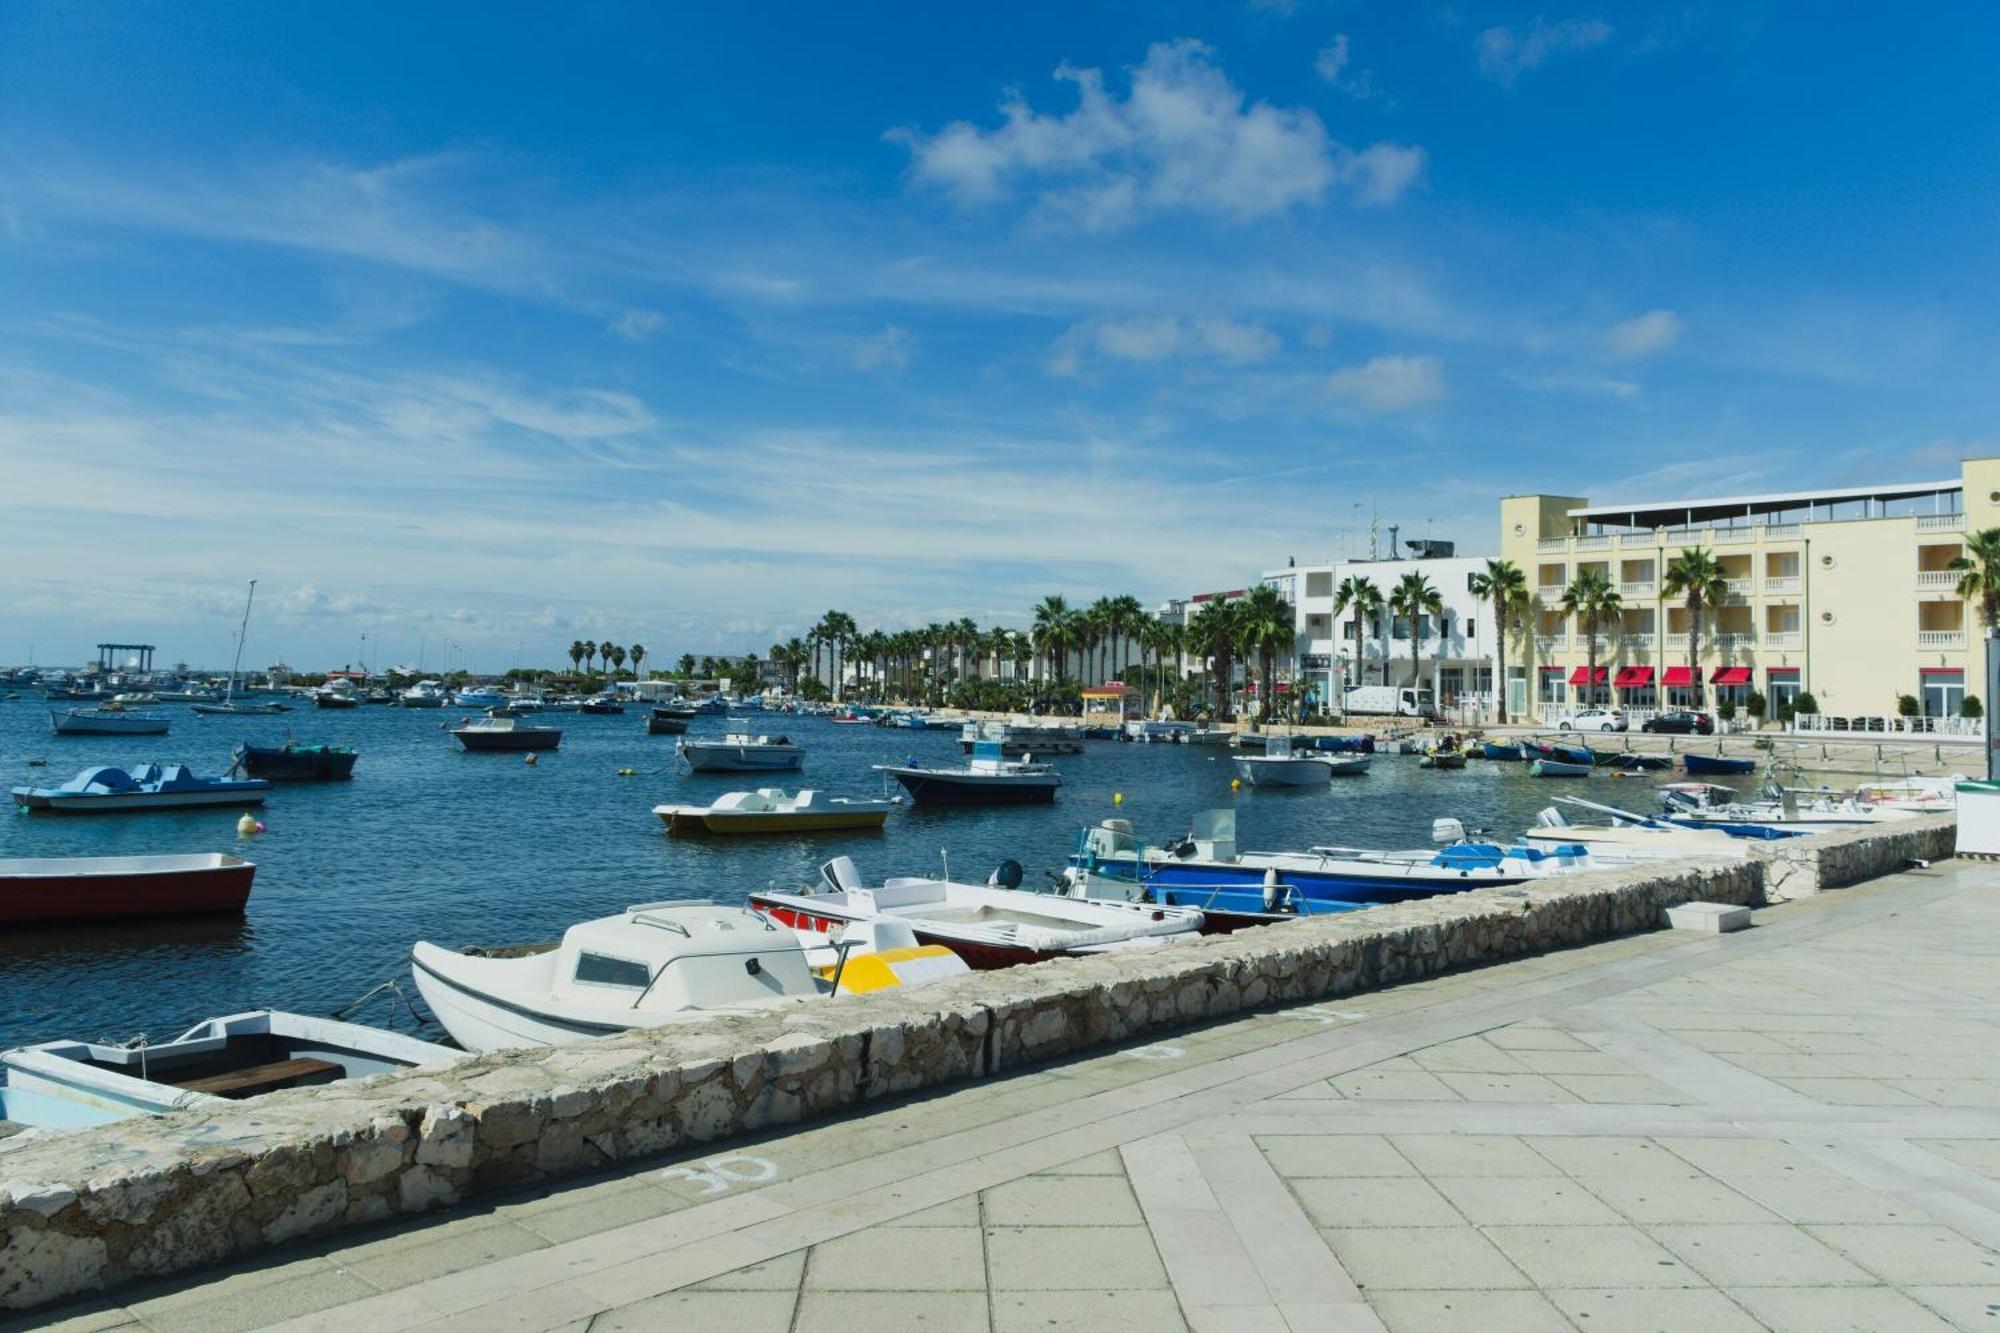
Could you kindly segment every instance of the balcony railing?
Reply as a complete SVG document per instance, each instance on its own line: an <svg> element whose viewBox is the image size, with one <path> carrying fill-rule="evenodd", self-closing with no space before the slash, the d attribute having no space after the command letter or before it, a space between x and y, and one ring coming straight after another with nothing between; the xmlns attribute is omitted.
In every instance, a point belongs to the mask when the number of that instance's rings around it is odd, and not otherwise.
<svg viewBox="0 0 2000 1333"><path fill-rule="evenodd" d="M1753 647L1756 645L1756 636L1754 632L1735 631L1737 632L1717 632L1710 637L1718 651L1723 651Z"/></svg>
<svg viewBox="0 0 2000 1333"><path fill-rule="evenodd" d="M1766 631L1763 637L1764 646L1769 649L1778 650L1794 650L1803 647L1803 634L1797 631Z"/></svg>
<svg viewBox="0 0 2000 1333"><path fill-rule="evenodd" d="M1688 645L1688 634L1684 633L1668 633L1664 640L1664 647L1668 650L1685 650Z"/></svg>
<svg viewBox="0 0 2000 1333"><path fill-rule="evenodd" d="M1917 586L1921 589L1955 589L1964 577L1964 572L1955 570L1918 570L1917 575Z"/></svg>
<svg viewBox="0 0 2000 1333"><path fill-rule="evenodd" d="M1621 643L1629 648L1650 650L1654 646L1655 636L1651 631L1645 632L1626 632L1621 637Z"/></svg>
<svg viewBox="0 0 2000 1333"><path fill-rule="evenodd" d="M1536 548L1538 554L1565 553L1569 548L1567 538L1539 539Z"/></svg>
<svg viewBox="0 0 2000 1333"><path fill-rule="evenodd" d="M1725 580L1728 596L1746 598L1750 596L1753 590L1753 580L1749 578L1740 578Z"/></svg>
<svg viewBox="0 0 2000 1333"><path fill-rule="evenodd" d="M1919 630L1917 636L1919 649L1963 649L1966 643L1966 636L1964 630Z"/></svg>
<svg viewBox="0 0 2000 1333"><path fill-rule="evenodd" d="M1766 540L1787 540L1798 539L1803 536L1801 524L1771 524L1764 527L1762 531Z"/></svg>
<svg viewBox="0 0 2000 1333"><path fill-rule="evenodd" d="M1628 600L1635 599L1650 599L1656 595L1657 584L1652 581L1632 581L1619 584L1621 597Z"/></svg>
<svg viewBox="0 0 2000 1333"><path fill-rule="evenodd" d="M1544 634L1536 636L1536 645L1538 652L1545 654L1551 651L1566 648L1568 643L1568 636L1564 634Z"/></svg>
<svg viewBox="0 0 2000 1333"><path fill-rule="evenodd" d="M1580 536L1574 539L1573 549L1580 551L1601 550L1610 548L1613 539L1608 535L1594 535L1592 536Z"/></svg>
<svg viewBox="0 0 2000 1333"><path fill-rule="evenodd" d="M1758 530L1754 528L1718 528L1713 531L1713 540L1717 545L1755 542Z"/></svg>
<svg viewBox="0 0 2000 1333"><path fill-rule="evenodd" d="M1965 517L1963 513L1925 515L1916 517L1915 526L1916 531L1962 531L1965 527Z"/></svg>
<svg viewBox="0 0 2000 1333"><path fill-rule="evenodd" d="M1783 575L1781 576L1767 576L1763 583L1764 592L1768 595L1796 595L1802 590L1802 579L1795 575Z"/></svg>

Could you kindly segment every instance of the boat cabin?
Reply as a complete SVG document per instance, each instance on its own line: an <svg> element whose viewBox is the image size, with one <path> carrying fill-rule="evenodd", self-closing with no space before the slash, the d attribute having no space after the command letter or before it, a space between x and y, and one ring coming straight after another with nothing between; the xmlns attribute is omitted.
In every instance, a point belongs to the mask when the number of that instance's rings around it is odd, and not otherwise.
<svg viewBox="0 0 2000 1333"><path fill-rule="evenodd" d="M659 1012L759 1005L787 996L812 996L819 993L799 937L747 909L722 907L707 901L670 901L631 906L620 916L580 923L565 931L554 966L550 994L554 999Z"/></svg>

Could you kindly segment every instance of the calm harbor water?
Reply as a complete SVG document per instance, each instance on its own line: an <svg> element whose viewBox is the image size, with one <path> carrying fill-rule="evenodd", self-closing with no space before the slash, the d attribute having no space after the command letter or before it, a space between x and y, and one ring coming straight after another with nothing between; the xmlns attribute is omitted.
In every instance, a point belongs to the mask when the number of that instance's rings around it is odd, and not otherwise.
<svg viewBox="0 0 2000 1333"><path fill-rule="evenodd" d="M1021 861L1033 888L1073 850L1080 828L1116 814L1156 843L1182 834L1195 812L1233 804L1244 848L1279 849L1331 842L1383 846L1425 845L1433 817L1456 814L1470 826L1517 834L1559 790L1608 796L1604 779L1562 786L1528 778L1523 765L1473 763L1460 773L1420 769L1414 757L1379 755L1370 773L1317 791L1231 791L1227 750L1093 741L1081 755L1056 759L1067 782L1054 807L936 813L903 807L883 831L764 839L668 839L650 807L663 801L696 802L757 783L750 775L695 776L676 770L673 737L647 737L641 712L616 716L549 715L565 732L561 748L528 767L519 755L463 753L445 730L461 713L370 707L256 718L200 717L182 705L159 705L173 720L167 737L53 737L42 699L0 700L0 774L8 786L58 784L88 765L173 761L220 773L237 741L278 744L287 736L353 745L361 755L352 783L280 785L261 813L267 832L239 840L234 809L98 817L8 814L0 825L0 858L233 850L259 865L245 917L0 933L0 1047L61 1037L163 1040L203 1017L261 1007L328 1013L390 978L410 993L407 950L420 937L453 946L555 939L566 925L644 901L693 897L738 903L750 889L808 884L821 861L846 853L867 876L937 873L947 852L955 877L981 879L1004 857ZM836 725L817 718L752 713L761 730L783 732L808 747L805 772L782 783L856 796L880 793L874 762L956 757L957 734ZM355 1019L408 1030L415 1025L393 1000L377 999ZM701 717L694 730L721 730L723 718Z"/></svg>

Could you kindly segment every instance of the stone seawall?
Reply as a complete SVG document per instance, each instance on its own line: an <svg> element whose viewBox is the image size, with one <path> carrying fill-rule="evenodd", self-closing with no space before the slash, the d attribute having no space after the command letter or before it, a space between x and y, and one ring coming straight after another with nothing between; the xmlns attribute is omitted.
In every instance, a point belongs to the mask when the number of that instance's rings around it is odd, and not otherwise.
<svg viewBox="0 0 2000 1333"><path fill-rule="evenodd" d="M169 1274L284 1241L454 1205L475 1196L834 1113L880 1097L991 1075L1146 1034L1275 1004L1312 1001L1659 926L1665 907L1693 900L1762 904L1773 862L1713 860L1604 871L1510 889L1480 890L1164 947L971 975L905 994L887 992L681 1029L650 1029L563 1047L477 1056L454 1066L268 1095L251 1102L58 1134L31 1132L0 1141L0 1308L26 1308L145 1275ZM1821 883L1908 861L1908 839L1867 831L1813 869Z"/></svg>
<svg viewBox="0 0 2000 1333"><path fill-rule="evenodd" d="M1765 900L1772 902L1793 900L1906 869L1914 862L1942 860L1953 856L1957 825L1955 814L1928 815L1887 825L1841 830L1804 838L1778 840L1751 848L1751 859L1763 866Z"/></svg>

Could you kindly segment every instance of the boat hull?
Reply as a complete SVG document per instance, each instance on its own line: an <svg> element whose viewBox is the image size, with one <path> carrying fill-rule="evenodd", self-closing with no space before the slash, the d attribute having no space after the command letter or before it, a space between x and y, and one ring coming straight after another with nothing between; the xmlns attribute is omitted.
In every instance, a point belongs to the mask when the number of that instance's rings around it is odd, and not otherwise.
<svg viewBox="0 0 2000 1333"><path fill-rule="evenodd" d="M713 745L684 745L680 753L694 772L783 772L800 770L805 755L802 750L790 749L766 752L776 747Z"/></svg>
<svg viewBox="0 0 2000 1333"><path fill-rule="evenodd" d="M271 781L330 781L351 780L358 755L352 751L334 750L299 750L271 747L254 747L245 745L238 749L238 760L250 776Z"/></svg>
<svg viewBox="0 0 2000 1333"><path fill-rule="evenodd" d="M1729 758L1718 756L1708 756L1690 752L1682 756L1685 771L1691 775L1741 775L1753 773L1756 767L1756 760L1747 758Z"/></svg>
<svg viewBox="0 0 2000 1333"><path fill-rule="evenodd" d="M561 730L554 728L519 728L503 731L479 731L467 728L452 732L464 749L469 752L499 752L552 751L559 747L562 736Z"/></svg>
<svg viewBox="0 0 2000 1333"><path fill-rule="evenodd" d="M127 813L223 806L236 807L262 805L267 797L266 785L260 781L256 787L174 792L125 792L105 794L65 794L16 788L13 794L17 804L26 809L75 814Z"/></svg>
<svg viewBox="0 0 2000 1333"><path fill-rule="evenodd" d="M412 977L427 1006L455 1041L470 1051L481 1052L539 1046L564 1045L629 1029L624 1027L567 1019L489 994L449 974L449 956L436 946L419 942L411 956Z"/></svg>
<svg viewBox="0 0 2000 1333"><path fill-rule="evenodd" d="M968 940L951 933L929 928L918 922L910 921L911 930L920 945L937 945L951 949L973 970L997 970L1064 956L1062 952ZM824 933L844 927L860 919L854 916L834 913L810 913L764 899L754 893L749 896L750 905L791 929Z"/></svg>
<svg viewBox="0 0 2000 1333"><path fill-rule="evenodd" d="M1279 899L1310 905L1299 914L1348 910L1417 900L1479 888L1506 887L1525 881L1522 875L1443 872L1434 875L1342 873L1325 874L1291 868L1281 872L1277 886ZM1143 883L1152 899L1164 905L1192 907L1207 911L1207 899L1214 898L1220 911L1266 913L1263 867L1207 862L1163 862L1147 867ZM1130 882L1134 874L1129 864L1098 862L1090 868L1093 874Z"/></svg>
<svg viewBox="0 0 2000 1333"><path fill-rule="evenodd" d="M646 730L648 735L680 735L686 733L688 726L688 719L679 717L653 715L648 718Z"/></svg>
<svg viewBox="0 0 2000 1333"><path fill-rule="evenodd" d="M1588 777L1593 770L1593 765L1548 758L1539 758L1534 760L1530 768L1530 775L1539 778L1569 778Z"/></svg>
<svg viewBox="0 0 2000 1333"><path fill-rule="evenodd" d="M0 861L0 925L46 924L243 911L250 894L256 865L225 854L213 854Z"/></svg>
<svg viewBox="0 0 2000 1333"><path fill-rule="evenodd" d="M140 715L124 716L110 715L84 716L72 714L51 714L51 724L54 734L66 736L79 735L163 735L169 731L169 719Z"/></svg>
<svg viewBox="0 0 2000 1333"><path fill-rule="evenodd" d="M1048 804L1054 801L1061 784L1053 775L1018 778L991 776L960 776L915 770L889 769L916 804L937 807L967 807Z"/></svg>
<svg viewBox="0 0 2000 1333"><path fill-rule="evenodd" d="M1240 758L1235 761L1238 774L1247 785L1259 787L1310 787L1327 785L1335 770L1330 763L1314 758L1295 757L1288 759L1256 759Z"/></svg>
<svg viewBox="0 0 2000 1333"><path fill-rule="evenodd" d="M683 807L660 812L670 832L679 835L787 834L792 833L863 830L878 830L884 827L888 811L830 811L799 814L772 811L740 813Z"/></svg>

